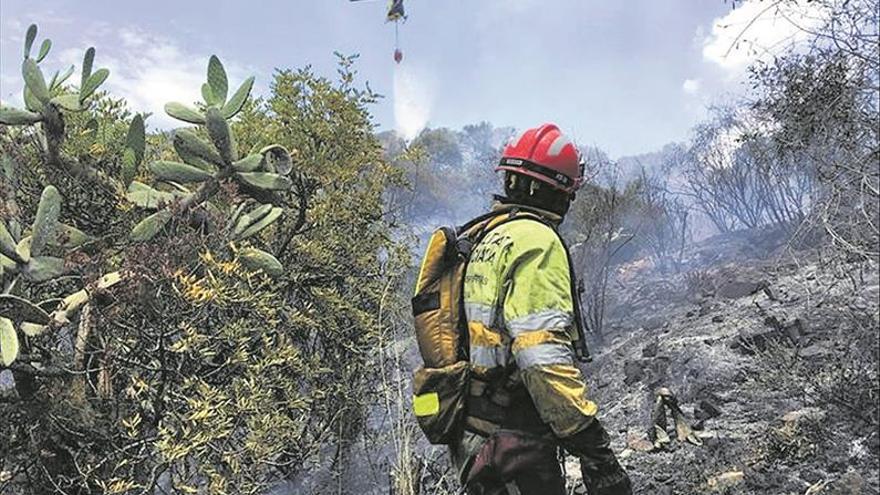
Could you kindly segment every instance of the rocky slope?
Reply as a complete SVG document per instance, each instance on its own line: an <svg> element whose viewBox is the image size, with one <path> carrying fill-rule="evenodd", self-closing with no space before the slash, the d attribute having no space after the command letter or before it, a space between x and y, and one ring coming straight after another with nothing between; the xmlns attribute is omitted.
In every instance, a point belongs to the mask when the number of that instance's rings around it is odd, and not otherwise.
<svg viewBox="0 0 880 495"><path fill-rule="evenodd" d="M606 344L585 370L607 429L616 435L614 445L632 477L638 494L744 493L749 494L878 494L878 449L878 282L877 265L824 259L816 253L793 251L760 244L747 233L707 240L692 252L692 270L678 275L655 274L644 261L621 266L609 302L611 315ZM653 430L652 410L658 388L667 387L675 393L700 445L675 440L675 431L670 428L671 443L656 449L647 434ZM573 491L578 492L579 470L571 458L566 463Z"/></svg>

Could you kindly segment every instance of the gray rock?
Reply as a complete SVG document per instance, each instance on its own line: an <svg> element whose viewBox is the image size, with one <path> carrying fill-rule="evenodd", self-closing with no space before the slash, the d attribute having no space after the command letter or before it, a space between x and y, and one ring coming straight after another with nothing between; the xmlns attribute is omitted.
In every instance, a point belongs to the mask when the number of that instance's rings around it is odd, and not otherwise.
<svg viewBox="0 0 880 495"><path fill-rule="evenodd" d="M763 289L768 284L764 281L749 281L731 280L719 285L716 292L716 296L720 298L731 299L736 299L754 294Z"/></svg>
<svg viewBox="0 0 880 495"><path fill-rule="evenodd" d="M858 473L854 471L848 471L840 478L829 484L825 491L829 495L848 495L865 493L863 491L865 484L864 478Z"/></svg>
<svg viewBox="0 0 880 495"><path fill-rule="evenodd" d="M715 418L721 416L722 412L719 407L715 405L708 400L704 399L698 403L698 407L695 407L694 414L695 417L702 420Z"/></svg>
<svg viewBox="0 0 880 495"><path fill-rule="evenodd" d="M831 354L832 350L826 345L822 343L816 343L804 348L799 351L798 355L802 358L810 359L825 356Z"/></svg>
<svg viewBox="0 0 880 495"><path fill-rule="evenodd" d="M668 356L658 356L656 359L650 360L645 368L647 379L646 381L649 386L653 387L667 381L670 359Z"/></svg>
<svg viewBox="0 0 880 495"><path fill-rule="evenodd" d="M640 326L647 331L651 331L659 329L663 327L666 323L666 319L658 316L652 316L647 318L642 322Z"/></svg>
<svg viewBox="0 0 880 495"><path fill-rule="evenodd" d="M783 326L782 322L774 315L770 315L765 318L763 322L765 326L772 328L776 330L782 330Z"/></svg>
<svg viewBox="0 0 880 495"><path fill-rule="evenodd" d="M776 327L752 328L746 328L738 330L738 335L730 345L731 349L736 350L746 355L751 355L766 350L771 343L780 343L790 345L794 344L797 340L792 339L789 332L784 325Z"/></svg>
<svg viewBox="0 0 880 495"><path fill-rule="evenodd" d="M699 306L698 316L705 316L717 310L718 308L716 305L709 301L706 301Z"/></svg>
<svg viewBox="0 0 880 495"><path fill-rule="evenodd" d="M816 407L806 407L789 412L782 416L782 421L787 425L799 426L805 422L817 422L823 420L827 414L823 409Z"/></svg>
<svg viewBox="0 0 880 495"><path fill-rule="evenodd" d="M800 473L800 477L805 481L810 484L815 484L819 483L823 481L824 477L822 473L813 468L808 468L803 469Z"/></svg>
<svg viewBox="0 0 880 495"><path fill-rule="evenodd" d="M788 338L793 342L799 343L806 334L806 327L800 318L796 318L783 324L783 330Z"/></svg>
<svg viewBox="0 0 880 495"><path fill-rule="evenodd" d="M644 379L645 377L645 363L640 360L627 360L624 364L624 376L625 374L624 383L627 385L632 385Z"/></svg>
<svg viewBox="0 0 880 495"><path fill-rule="evenodd" d="M872 301L876 302L880 297L880 285L871 285L865 287L862 291L861 297L868 301Z"/></svg>

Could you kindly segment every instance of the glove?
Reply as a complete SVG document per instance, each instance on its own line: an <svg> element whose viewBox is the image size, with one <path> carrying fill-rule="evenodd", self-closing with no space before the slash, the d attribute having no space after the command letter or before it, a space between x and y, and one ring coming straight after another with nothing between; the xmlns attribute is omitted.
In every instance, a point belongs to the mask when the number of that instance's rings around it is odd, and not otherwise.
<svg viewBox="0 0 880 495"><path fill-rule="evenodd" d="M583 462L581 464L583 479L589 495L632 495L632 489L631 482L627 474L615 459L613 466L607 466L603 473L591 472L587 471Z"/></svg>
<svg viewBox="0 0 880 495"><path fill-rule="evenodd" d="M610 437L595 417L587 427L574 435L561 440L561 444L569 453L578 457L580 461L584 483L588 490L589 495L632 495L631 483L627 474L620 465L610 447Z"/></svg>

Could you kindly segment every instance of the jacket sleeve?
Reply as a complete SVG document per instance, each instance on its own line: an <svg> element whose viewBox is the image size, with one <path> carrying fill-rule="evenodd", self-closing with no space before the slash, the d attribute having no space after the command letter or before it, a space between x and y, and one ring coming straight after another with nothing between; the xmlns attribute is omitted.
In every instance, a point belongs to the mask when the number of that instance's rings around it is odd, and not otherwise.
<svg viewBox="0 0 880 495"><path fill-rule="evenodd" d="M563 438L576 434L590 424L597 411L597 406L587 398L585 381L580 370L575 366L571 335L574 317L568 258L559 236L545 225L532 221L519 223L515 244L507 264L506 288L503 301L504 325L512 340L511 350L522 377L523 382L531 396L543 421L548 424L558 437Z"/></svg>

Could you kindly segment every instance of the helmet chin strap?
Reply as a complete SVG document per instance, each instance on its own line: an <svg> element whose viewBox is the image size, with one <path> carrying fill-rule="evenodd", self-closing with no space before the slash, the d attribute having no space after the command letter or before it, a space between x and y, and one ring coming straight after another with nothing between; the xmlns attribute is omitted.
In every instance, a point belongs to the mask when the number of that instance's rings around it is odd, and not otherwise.
<svg viewBox="0 0 880 495"><path fill-rule="evenodd" d="M539 183L535 181L530 182L529 193L530 196L534 196L535 192L539 187Z"/></svg>

